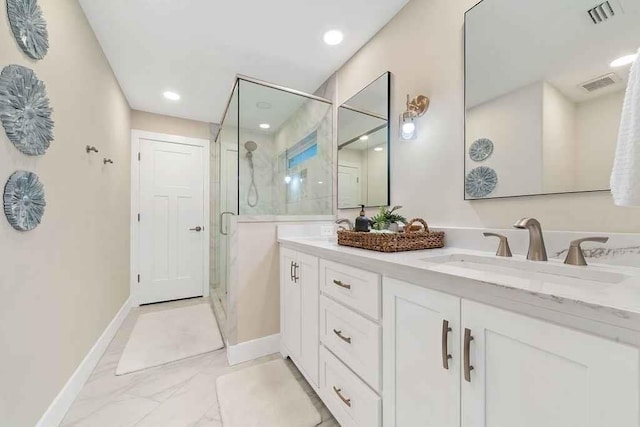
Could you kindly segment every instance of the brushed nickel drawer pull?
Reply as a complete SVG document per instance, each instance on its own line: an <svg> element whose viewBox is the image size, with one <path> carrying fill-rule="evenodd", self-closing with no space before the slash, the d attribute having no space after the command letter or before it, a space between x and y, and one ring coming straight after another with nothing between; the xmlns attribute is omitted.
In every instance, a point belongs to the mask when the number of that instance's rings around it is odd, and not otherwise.
<svg viewBox="0 0 640 427"><path fill-rule="evenodd" d="M351 285L343 283L342 281L333 279L333 283L336 285L343 288L347 289L351 289Z"/></svg>
<svg viewBox="0 0 640 427"><path fill-rule="evenodd" d="M470 363L470 342L475 339L471 334L471 330L465 327L464 342L464 377L466 382L471 382L471 372L474 368Z"/></svg>
<svg viewBox="0 0 640 427"><path fill-rule="evenodd" d="M442 358L443 368L448 371L449 367L449 359L452 359L452 355L448 353L448 334L453 330L449 327L449 323L447 320L443 320L442 331Z"/></svg>
<svg viewBox="0 0 640 427"><path fill-rule="evenodd" d="M351 344L352 338L350 337L346 337L342 335L342 331L339 331L335 329L333 329L333 332L340 338L344 341L350 344Z"/></svg>
<svg viewBox="0 0 640 427"><path fill-rule="evenodd" d="M351 407L351 399L348 399L344 397L341 393L342 390L337 388L334 385L333 388L334 391L346 406Z"/></svg>

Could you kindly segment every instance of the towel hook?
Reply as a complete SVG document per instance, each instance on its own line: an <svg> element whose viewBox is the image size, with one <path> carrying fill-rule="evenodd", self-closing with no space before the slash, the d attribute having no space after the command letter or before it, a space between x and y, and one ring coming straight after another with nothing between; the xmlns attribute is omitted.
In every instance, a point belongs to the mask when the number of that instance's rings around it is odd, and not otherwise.
<svg viewBox="0 0 640 427"><path fill-rule="evenodd" d="M86 152L89 153L93 152L98 153L99 151L95 146L91 146L87 145L86 148Z"/></svg>
<svg viewBox="0 0 640 427"><path fill-rule="evenodd" d="M104 158L103 161L104 165L105 164L109 163L112 164L114 163L112 159Z"/></svg>

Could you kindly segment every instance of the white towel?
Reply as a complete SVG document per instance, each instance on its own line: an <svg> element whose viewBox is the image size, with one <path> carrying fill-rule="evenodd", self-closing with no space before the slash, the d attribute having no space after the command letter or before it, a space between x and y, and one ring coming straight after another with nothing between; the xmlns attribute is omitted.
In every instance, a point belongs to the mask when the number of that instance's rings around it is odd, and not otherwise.
<svg viewBox="0 0 640 427"><path fill-rule="evenodd" d="M640 206L640 59L635 61L631 68L622 113L616 152L610 183L614 202L617 206Z"/></svg>

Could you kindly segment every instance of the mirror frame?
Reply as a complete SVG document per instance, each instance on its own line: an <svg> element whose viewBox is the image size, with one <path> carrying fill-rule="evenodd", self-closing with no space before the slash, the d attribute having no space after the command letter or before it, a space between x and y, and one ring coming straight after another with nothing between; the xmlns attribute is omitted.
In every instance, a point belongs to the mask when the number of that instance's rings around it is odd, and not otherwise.
<svg viewBox="0 0 640 427"><path fill-rule="evenodd" d="M467 146L466 142L467 132L467 35L468 27L467 22L469 13L478 6L485 1L491 0L480 0L464 13L463 48L463 108L464 124L462 145L463 149L463 171L462 182L463 200L472 202L477 201L503 199L560 195L573 194L598 193L610 192L610 189L594 190L586 190L544 193L523 194L504 196L493 196L478 198L468 197L465 188L465 182L467 171Z"/></svg>
<svg viewBox="0 0 640 427"><path fill-rule="evenodd" d="M338 173L339 167L340 125L339 118L340 108L343 108L366 114L367 112L348 106L348 101L361 93L383 77L387 76L387 101L386 105L387 117L387 160L386 164L387 168L387 191L385 204L381 205L365 205L365 208L377 208L390 206L391 200L391 110L391 102L392 72L386 71L374 79L336 108L336 151L335 172L336 180L335 193L337 210L361 209L360 205L352 207L340 207L338 203L339 199L339 181Z"/></svg>

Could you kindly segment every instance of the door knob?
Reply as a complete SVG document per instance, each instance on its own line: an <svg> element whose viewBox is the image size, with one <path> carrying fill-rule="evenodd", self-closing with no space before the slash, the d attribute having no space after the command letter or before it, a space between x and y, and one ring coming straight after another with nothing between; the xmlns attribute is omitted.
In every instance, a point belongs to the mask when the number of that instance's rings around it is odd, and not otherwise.
<svg viewBox="0 0 640 427"><path fill-rule="evenodd" d="M191 230L189 231L194 231L199 232L203 230L203 227L199 226L198 226L194 228L189 229Z"/></svg>

